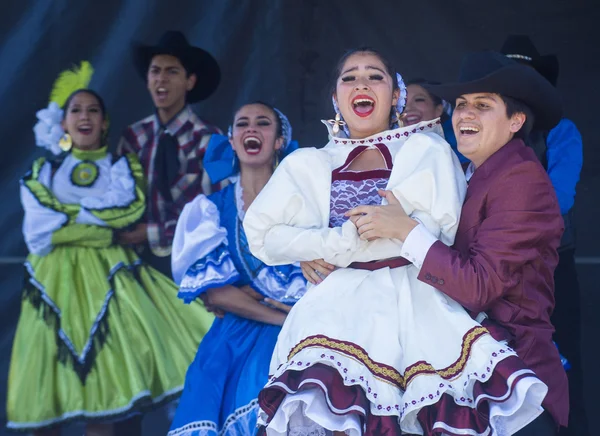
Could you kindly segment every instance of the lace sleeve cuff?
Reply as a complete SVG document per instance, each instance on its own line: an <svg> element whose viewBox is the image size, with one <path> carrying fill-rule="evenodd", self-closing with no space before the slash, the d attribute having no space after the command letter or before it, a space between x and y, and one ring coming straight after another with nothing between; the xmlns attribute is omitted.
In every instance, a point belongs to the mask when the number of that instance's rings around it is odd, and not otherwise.
<svg viewBox="0 0 600 436"><path fill-rule="evenodd" d="M252 282L252 287L265 296L274 300L287 304L293 304L301 298L305 293L307 289L305 280L299 267L295 265L285 265L281 266L266 266L260 270L258 274Z"/></svg>
<svg viewBox="0 0 600 436"><path fill-rule="evenodd" d="M240 276L233 262L225 244L221 244L220 246L203 258L198 260L187 269L181 281L178 295L185 303L189 303L210 289L224 286L236 282Z"/></svg>

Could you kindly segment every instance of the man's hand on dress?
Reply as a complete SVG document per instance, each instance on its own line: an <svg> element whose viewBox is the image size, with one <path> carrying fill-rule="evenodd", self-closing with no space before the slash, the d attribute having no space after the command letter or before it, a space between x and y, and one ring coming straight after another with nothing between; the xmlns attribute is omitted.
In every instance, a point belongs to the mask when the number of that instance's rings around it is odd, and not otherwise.
<svg viewBox="0 0 600 436"><path fill-rule="evenodd" d="M388 204L379 206L359 206L347 212L346 215L356 226L361 239L371 241L380 238L398 239L404 241L412 229L418 225L418 222L414 220L407 215L399 201L391 191L379 190L379 195L387 200Z"/></svg>

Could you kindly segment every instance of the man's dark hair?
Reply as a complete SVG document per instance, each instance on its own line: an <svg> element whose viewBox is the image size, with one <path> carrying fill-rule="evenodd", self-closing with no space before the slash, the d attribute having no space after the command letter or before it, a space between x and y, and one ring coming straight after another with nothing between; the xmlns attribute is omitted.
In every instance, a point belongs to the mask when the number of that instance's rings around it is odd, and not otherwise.
<svg viewBox="0 0 600 436"><path fill-rule="evenodd" d="M519 131L515 133L514 137L519 138L525 140L531 132L534 124L534 116L533 112L528 105L521 101L504 95L500 95L506 106L506 114L509 119L513 114L517 113L521 113L525 114L526 118L525 122Z"/></svg>

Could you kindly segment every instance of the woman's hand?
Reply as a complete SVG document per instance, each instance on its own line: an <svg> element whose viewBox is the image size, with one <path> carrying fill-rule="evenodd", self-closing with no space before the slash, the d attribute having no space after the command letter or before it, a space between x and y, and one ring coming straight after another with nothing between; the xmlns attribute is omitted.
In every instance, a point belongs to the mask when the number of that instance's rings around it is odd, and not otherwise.
<svg viewBox="0 0 600 436"><path fill-rule="evenodd" d="M244 318L264 323L281 326L284 322L290 307L284 304L270 301L271 306L261 303L267 301L264 297L248 287L243 287L239 288L231 285L226 285L222 287L210 289L205 293L200 296L208 309L217 315L228 313Z"/></svg>
<svg viewBox="0 0 600 436"><path fill-rule="evenodd" d="M300 262L302 272L307 281L315 285L321 283L335 268L335 266L326 262L322 259L316 259L318 260L310 261Z"/></svg>
<svg viewBox="0 0 600 436"><path fill-rule="evenodd" d="M210 303L210 295L209 293L205 293L200 295L200 298L204 305L206 310L210 313L213 313L216 318L223 318L226 312L220 308Z"/></svg>
<svg viewBox="0 0 600 436"><path fill-rule="evenodd" d="M264 298L264 302L274 307L274 308L287 314L291 311L292 306L285 304L275 300L268 298Z"/></svg>
<svg viewBox="0 0 600 436"><path fill-rule="evenodd" d="M380 238L398 239L404 241L412 229L418 225L418 222L409 217L394 194L390 191L378 190L379 195L387 200L388 204L379 206L359 206L345 213L353 222L356 226L361 239L371 241Z"/></svg>
<svg viewBox="0 0 600 436"><path fill-rule="evenodd" d="M261 294L256 291L249 285L246 285L239 288L241 290L248 295L258 301L262 301L266 298Z"/></svg>

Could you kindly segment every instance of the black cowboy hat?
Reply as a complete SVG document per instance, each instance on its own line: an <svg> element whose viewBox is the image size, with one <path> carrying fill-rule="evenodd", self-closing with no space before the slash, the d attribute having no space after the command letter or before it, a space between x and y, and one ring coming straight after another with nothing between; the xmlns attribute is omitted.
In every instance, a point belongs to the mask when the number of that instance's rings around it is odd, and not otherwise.
<svg viewBox="0 0 600 436"><path fill-rule="evenodd" d="M186 70L190 74L196 74L197 80L194 88L187 93L187 101L192 103L206 99L215 91L219 84L221 75L219 66L217 62L209 52L197 47L191 46L184 35L178 31L167 31L161 37L156 45L147 45L139 43L133 43L133 55L136 68L141 76L146 80L149 67L153 57L157 55L164 54L170 55L178 58Z"/></svg>
<svg viewBox="0 0 600 436"><path fill-rule="evenodd" d="M559 122L562 116L562 105L559 93L552 85L533 68L520 64L500 53L489 51L468 54L463 60L458 82L449 84L424 86L434 94L448 101L454 102L457 97L467 94L480 93L494 93L514 98L524 103L532 110L535 117L534 129L550 130Z"/></svg>
<svg viewBox="0 0 600 436"><path fill-rule="evenodd" d="M547 55L541 56L532 41L527 35L509 35L505 41L500 51L501 53L518 62L529 65L535 69L556 87L559 71L559 64L557 55Z"/></svg>

